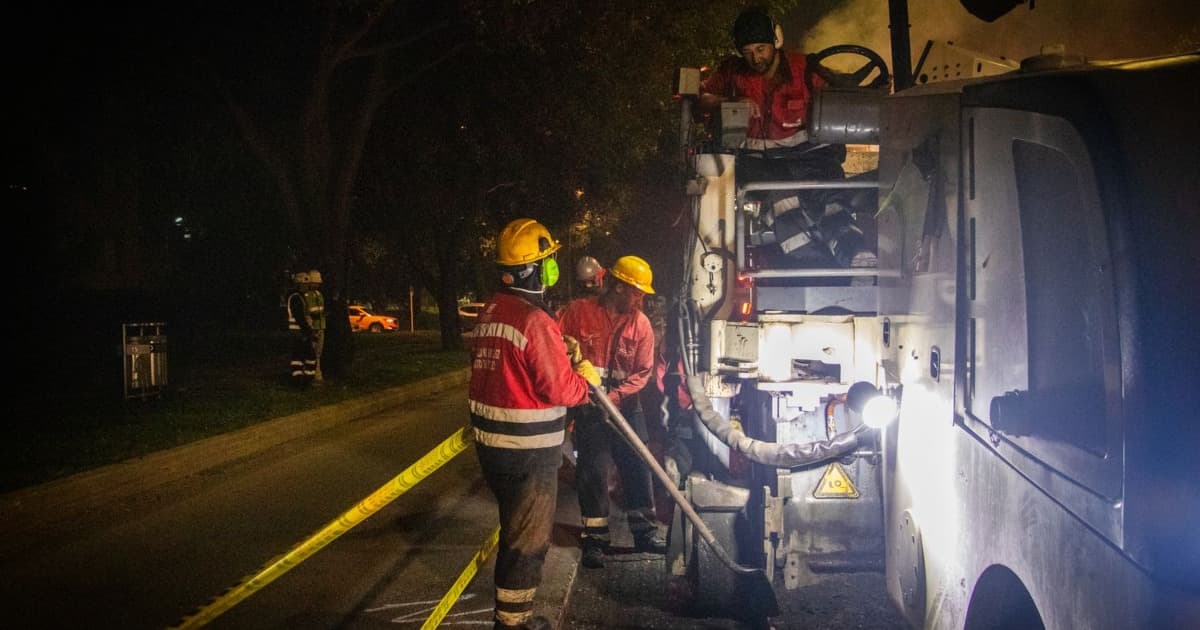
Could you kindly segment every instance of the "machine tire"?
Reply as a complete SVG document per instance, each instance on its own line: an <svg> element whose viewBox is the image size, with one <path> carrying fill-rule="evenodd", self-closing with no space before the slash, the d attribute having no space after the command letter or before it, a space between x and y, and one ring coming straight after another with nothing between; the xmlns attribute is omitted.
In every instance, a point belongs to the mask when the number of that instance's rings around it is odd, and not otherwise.
<svg viewBox="0 0 1200 630"><path fill-rule="evenodd" d="M369 327L369 331L372 333L382 333L383 329L382 325L378 323L372 323Z"/></svg>

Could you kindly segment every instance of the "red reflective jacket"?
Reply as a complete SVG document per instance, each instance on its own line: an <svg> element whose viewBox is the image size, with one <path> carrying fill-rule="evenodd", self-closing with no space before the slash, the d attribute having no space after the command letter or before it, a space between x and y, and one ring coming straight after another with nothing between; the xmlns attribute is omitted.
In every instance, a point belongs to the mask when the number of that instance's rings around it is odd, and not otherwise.
<svg viewBox="0 0 1200 630"><path fill-rule="evenodd" d="M587 381L572 370L558 324L545 311L517 296L506 293L496 293L482 310L473 331L471 375L469 387L469 406L477 443L499 448L516 449L534 449L560 446L563 440L566 407L584 404L588 397Z"/></svg>
<svg viewBox="0 0 1200 630"><path fill-rule="evenodd" d="M623 401L634 399L651 378L654 361L653 353L654 339L652 327L646 315L638 309L626 314L618 314L601 305L598 296L575 299L562 312L559 319L563 334L573 336L579 341L584 358L592 362L604 379L610 399L619 407Z"/></svg>
<svg viewBox="0 0 1200 630"><path fill-rule="evenodd" d="M747 100L751 103L747 134L747 145L757 149L796 145L808 140L807 133L813 90L827 86L825 80L815 73L807 75L807 56L797 52L781 53L777 76L783 78L782 82L773 84L750 68L741 57L732 56L721 62L716 71L702 82L701 91L736 100Z"/></svg>

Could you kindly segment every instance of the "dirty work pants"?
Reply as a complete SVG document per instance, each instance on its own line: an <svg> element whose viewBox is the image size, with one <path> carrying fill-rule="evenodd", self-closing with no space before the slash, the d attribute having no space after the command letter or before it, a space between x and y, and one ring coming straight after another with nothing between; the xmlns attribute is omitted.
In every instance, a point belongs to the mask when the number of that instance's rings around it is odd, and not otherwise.
<svg viewBox="0 0 1200 630"><path fill-rule="evenodd" d="M635 539L657 532L657 524L653 502L651 474L647 465L619 434L605 420L604 411L592 404L571 409L575 421L574 438L577 452L576 485L583 525L582 545L607 546L610 541L608 521L609 512L608 469L610 461L615 463L620 478L628 526ZM643 411L639 408L621 411L643 443L649 439Z"/></svg>
<svg viewBox="0 0 1200 630"><path fill-rule="evenodd" d="M495 590L495 620L502 625L517 626L527 622L532 615L536 590L540 584L542 567L549 548L556 507L557 491L557 469L561 462L561 448L523 449L495 448L477 444L476 450L486 483L496 498L499 510L500 533L494 574Z"/></svg>

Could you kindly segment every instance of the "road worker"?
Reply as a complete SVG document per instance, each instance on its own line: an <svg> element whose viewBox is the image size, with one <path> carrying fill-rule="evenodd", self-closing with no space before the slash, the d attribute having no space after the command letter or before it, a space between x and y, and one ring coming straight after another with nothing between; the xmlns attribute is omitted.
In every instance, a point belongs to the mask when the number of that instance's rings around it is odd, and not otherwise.
<svg viewBox="0 0 1200 630"><path fill-rule="evenodd" d="M305 293L310 284L309 272L296 272L292 277L293 288L286 298L288 329L293 334L292 349L289 359L289 380L296 387L306 387L314 380L316 373L315 334Z"/></svg>
<svg viewBox="0 0 1200 630"><path fill-rule="evenodd" d="M576 299L567 305L559 320L571 351L576 344L581 358L589 361L600 374L607 396L621 411L643 442L649 437L639 394L650 380L654 364L654 336L649 319L641 310L645 294L653 294L651 268L646 261L636 256L623 256L609 270L607 286L601 295ZM574 438L577 451L576 484L583 524L581 539L583 566L590 568L603 568L605 555L610 546L608 476L609 463L614 460L621 483L627 519L636 552L665 553L667 544L659 534L649 468L607 423L602 410L594 405L571 410L575 423Z"/></svg>
<svg viewBox="0 0 1200 630"><path fill-rule="evenodd" d="M816 93L830 86L826 72L801 51L785 50L782 28L764 8L752 6L739 14L732 28L734 53L719 63L714 72L700 84L699 108L719 111L722 102L743 102L749 114L747 134L740 151L737 167L737 185L751 181L843 180L846 149L844 144L820 144L809 140L812 106ZM850 266L854 256L862 250L864 237L852 209L853 196L841 191L810 190L801 195L794 191L769 191L749 195L763 202L764 220L773 225L777 245L783 254L812 266Z"/></svg>
<svg viewBox="0 0 1200 630"><path fill-rule="evenodd" d="M534 595L541 580L542 565L549 547L557 500L557 478L567 407L585 404L589 396L588 382L599 384L599 377L589 362L581 359L572 364L557 323L544 308L543 291L557 282L558 270L554 255L560 246L543 225L532 219L519 219L511 222L500 232L496 262L502 286L480 311L472 339L469 405L477 455L486 481L497 500L501 527L495 569L495 628L551 628L545 617L533 616Z"/></svg>
<svg viewBox="0 0 1200 630"><path fill-rule="evenodd" d="M324 294L320 291L323 281L320 271L312 268L308 273L308 283L304 295L308 310L313 334L313 353L315 357L315 371L313 382L319 384L324 383L324 376L322 368L322 360L325 341L326 319Z"/></svg>
<svg viewBox="0 0 1200 630"><path fill-rule="evenodd" d="M602 292L604 278L607 272L597 259L591 256L582 256L576 264L576 280L579 297L598 295Z"/></svg>

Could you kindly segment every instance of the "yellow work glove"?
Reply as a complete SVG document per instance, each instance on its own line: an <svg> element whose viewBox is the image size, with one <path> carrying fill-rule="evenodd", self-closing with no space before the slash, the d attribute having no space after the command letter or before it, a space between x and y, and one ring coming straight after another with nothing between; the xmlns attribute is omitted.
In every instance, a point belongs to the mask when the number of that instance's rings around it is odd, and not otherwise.
<svg viewBox="0 0 1200 630"><path fill-rule="evenodd" d="M563 335L563 340L567 350L567 354L571 363L573 366L583 360L583 358L578 340L571 336L567 335Z"/></svg>
<svg viewBox="0 0 1200 630"><path fill-rule="evenodd" d="M576 373L582 376L591 384L598 387L602 384L598 373L590 361L583 359L573 364L573 368Z"/></svg>

